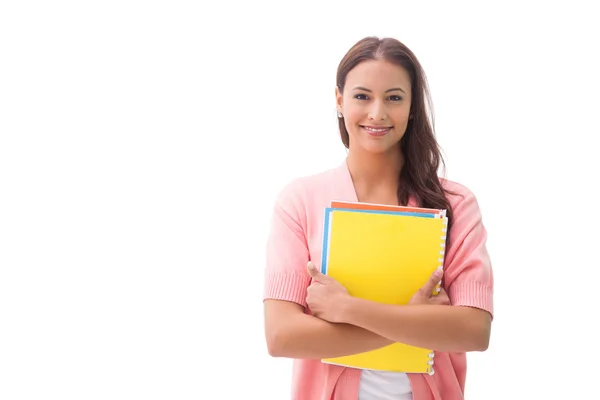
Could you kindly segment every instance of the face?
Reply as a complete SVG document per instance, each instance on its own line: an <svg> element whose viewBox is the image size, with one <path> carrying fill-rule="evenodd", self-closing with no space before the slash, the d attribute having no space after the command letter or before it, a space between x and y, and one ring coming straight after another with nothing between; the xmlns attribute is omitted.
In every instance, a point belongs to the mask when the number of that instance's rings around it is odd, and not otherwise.
<svg viewBox="0 0 600 400"><path fill-rule="evenodd" d="M342 113L350 139L350 151L363 151L371 153L385 153L391 151L397 151L398 143L404 135L409 119L411 100L411 92L410 77L407 71L403 68L383 60L368 60L360 63L347 74L345 86L343 95L336 87L337 110Z"/></svg>

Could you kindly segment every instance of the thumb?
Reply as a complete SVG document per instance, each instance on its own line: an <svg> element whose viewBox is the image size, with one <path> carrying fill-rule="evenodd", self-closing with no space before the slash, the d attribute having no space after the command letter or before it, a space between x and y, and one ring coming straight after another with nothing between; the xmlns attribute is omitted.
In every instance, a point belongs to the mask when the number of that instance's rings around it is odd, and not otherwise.
<svg viewBox="0 0 600 400"><path fill-rule="evenodd" d="M307 269L310 276L315 280L320 283L325 283L328 279L329 278L325 275L319 270L317 268L310 260L307 265Z"/></svg>

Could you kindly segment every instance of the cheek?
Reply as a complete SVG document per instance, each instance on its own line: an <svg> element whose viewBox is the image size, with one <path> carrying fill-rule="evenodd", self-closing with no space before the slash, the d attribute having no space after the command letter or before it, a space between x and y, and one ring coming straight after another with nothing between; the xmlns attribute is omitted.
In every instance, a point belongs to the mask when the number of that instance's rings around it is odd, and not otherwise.
<svg viewBox="0 0 600 400"><path fill-rule="evenodd" d="M393 120L395 125L401 126L405 126L408 124L409 120L409 112L406 110L399 110L393 114Z"/></svg>
<svg viewBox="0 0 600 400"><path fill-rule="evenodd" d="M356 125L360 123L364 119L363 116L364 113L358 107L353 107L345 110L344 117L346 123L346 127L350 132L355 129L356 129Z"/></svg>

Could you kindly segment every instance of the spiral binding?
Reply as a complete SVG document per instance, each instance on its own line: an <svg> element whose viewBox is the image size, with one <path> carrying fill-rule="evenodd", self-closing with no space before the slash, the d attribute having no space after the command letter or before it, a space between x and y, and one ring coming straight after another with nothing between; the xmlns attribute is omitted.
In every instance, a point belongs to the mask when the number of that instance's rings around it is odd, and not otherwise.
<svg viewBox="0 0 600 400"><path fill-rule="evenodd" d="M443 234L440 238L441 242L440 245L441 249L440 252L440 256L438 259L438 269L443 270L445 254L446 243L447 233L447 228L448 220L446 216L446 210L443 210L440 216L443 222L444 227L442 229ZM427 371L428 375L432 376L435 372L433 365L434 363L435 352L431 351L428 355L429 357ZM437 293L441 292L441 287L442 281L440 280L436 286L435 291Z"/></svg>
<svg viewBox="0 0 600 400"><path fill-rule="evenodd" d="M440 238L441 242L440 245L441 249L440 252L440 256L438 259L438 269L443 270L445 254L446 243L447 233L447 228L448 220L445 216L445 209L441 215L444 227L442 229L443 234ZM441 285L442 281L440 280L435 288L435 292L438 293L441 291Z"/></svg>
<svg viewBox="0 0 600 400"><path fill-rule="evenodd" d="M434 362L434 357L435 355L433 350L432 352L428 354L429 357L427 371L428 375L433 375L435 371L434 370L433 366Z"/></svg>

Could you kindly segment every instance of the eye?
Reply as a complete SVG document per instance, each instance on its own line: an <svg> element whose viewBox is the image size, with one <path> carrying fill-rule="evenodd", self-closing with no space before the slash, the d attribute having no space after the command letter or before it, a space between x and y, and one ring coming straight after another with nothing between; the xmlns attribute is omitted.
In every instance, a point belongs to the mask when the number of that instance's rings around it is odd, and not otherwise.
<svg viewBox="0 0 600 400"><path fill-rule="evenodd" d="M401 101L402 99L402 97L395 95L393 95L388 98L392 101Z"/></svg>
<svg viewBox="0 0 600 400"><path fill-rule="evenodd" d="M364 94L357 94L353 97L360 100L366 100L369 98Z"/></svg>

